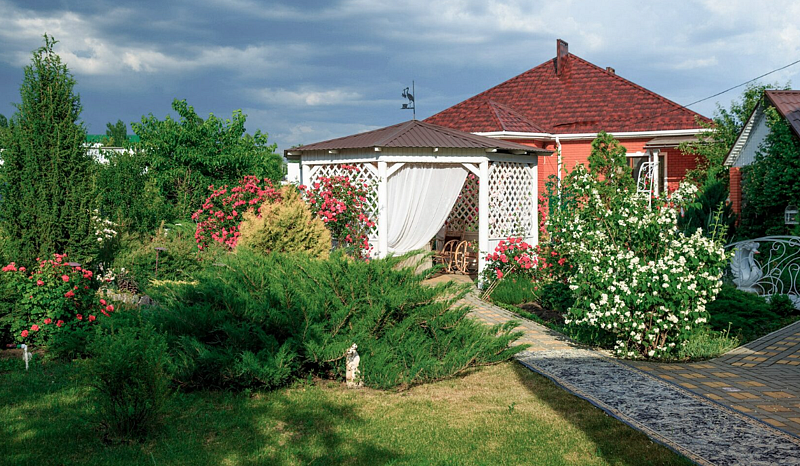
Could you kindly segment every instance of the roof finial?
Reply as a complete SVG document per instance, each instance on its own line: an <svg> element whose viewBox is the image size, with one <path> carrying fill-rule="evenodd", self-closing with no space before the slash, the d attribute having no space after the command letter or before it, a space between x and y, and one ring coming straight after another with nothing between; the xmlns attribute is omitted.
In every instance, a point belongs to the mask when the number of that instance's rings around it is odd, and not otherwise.
<svg viewBox="0 0 800 466"><path fill-rule="evenodd" d="M415 91L414 86L414 82L412 79L412 85L410 93L408 87L405 88L402 93L402 97L407 98L409 103L402 105L401 109L412 109L412 119L416 121L415 110L415 99L414 95Z"/></svg>

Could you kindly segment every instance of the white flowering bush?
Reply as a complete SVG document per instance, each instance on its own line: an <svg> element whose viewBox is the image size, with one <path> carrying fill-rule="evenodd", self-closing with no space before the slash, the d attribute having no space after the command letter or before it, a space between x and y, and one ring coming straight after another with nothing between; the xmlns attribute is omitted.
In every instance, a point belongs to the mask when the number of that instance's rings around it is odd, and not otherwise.
<svg viewBox="0 0 800 466"><path fill-rule="evenodd" d="M576 301L568 311L566 321L570 326L600 329L613 337L615 353L623 357L660 359L669 355L686 342L694 330L708 322L706 306L720 290L722 273L728 257L722 245L723 233L714 231L707 237L700 229L687 237L676 228L679 209L692 201L698 188L685 183L668 198L651 200L652 205L632 188L631 180L626 180L622 171L617 171L617 179L588 170L580 164L565 179L561 201L551 207L547 225L556 249L573 264L568 282Z"/></svg>

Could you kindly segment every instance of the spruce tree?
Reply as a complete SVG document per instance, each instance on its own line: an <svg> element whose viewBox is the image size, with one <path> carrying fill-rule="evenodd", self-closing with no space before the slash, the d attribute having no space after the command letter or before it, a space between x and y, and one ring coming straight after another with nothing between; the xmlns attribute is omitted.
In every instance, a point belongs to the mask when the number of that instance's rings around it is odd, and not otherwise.
<svg viewBox="0 0 800 466"><path fill-rule="evenodd" d="M23 82L20 89L21 101L2 136L3 164L1 170L4 182L0 212L0 225L7 244L7 256L19 264L31 266L37 257L45 257L54 253L68 253L70 259L85 263L90 259L96 243L92 226L92 193L94 162L85 150L86 130L79 118L82 109L79 96L74 92L75 80L54 50L55 40L45 34L44 45L33 53L32 63L25 68Z"/></svg>

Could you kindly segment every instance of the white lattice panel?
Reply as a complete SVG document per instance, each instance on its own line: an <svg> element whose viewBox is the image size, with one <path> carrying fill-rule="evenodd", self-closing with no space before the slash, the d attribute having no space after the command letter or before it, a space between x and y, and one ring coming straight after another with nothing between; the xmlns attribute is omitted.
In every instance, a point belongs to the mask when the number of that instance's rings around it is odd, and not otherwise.
<svg viewBox="0 0 800 466"><path fill-rule="evenodd" d="M478 212L479 200L478 196L479 184L479 180L473 173L468 174L463 186L460 194L446 222L447 230L468 231L477 231L479 224Z"/></svg>
<svg viewBox="0 0 800 466"><path fill-rule="evenodd" d="M356 167L358 171L352 171L344 168L345 164L331 164L319 165L312 169L311 183L317 182L322 177L347 176L351 178L351 182L358 183L365 183L371 186L374 194L377 190L378 178L373 167L365 163L346 164L346 165ZM376 194L367 200L368 208L367 216L376 224L370 230L369 236L371 244L377 240L377 232L378 202Z"/></svg>
<svg viewBox="0 0 800 466"><path fill-rule="evenodd" d="M489 170L489 238L500 238L515 234L527 235L532 229L533 193L533 186L534 182L529 164L509 162L493 161Z"/></svg>

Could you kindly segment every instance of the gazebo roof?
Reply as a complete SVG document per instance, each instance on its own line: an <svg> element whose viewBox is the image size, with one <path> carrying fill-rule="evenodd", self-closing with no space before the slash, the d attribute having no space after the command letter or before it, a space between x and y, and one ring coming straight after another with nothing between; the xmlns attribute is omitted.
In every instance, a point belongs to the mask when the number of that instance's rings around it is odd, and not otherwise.
<svg viewBox="0 0 800 466"><path fill-rule="evenodd" d="M306 151L356 149L391 148L457 148L482 149L541 155L550 155L553 151L502 140L477 135L416 120L411 120L402 123L367 132L306 145L286 150L285 156L296 156Z"/></svg>

